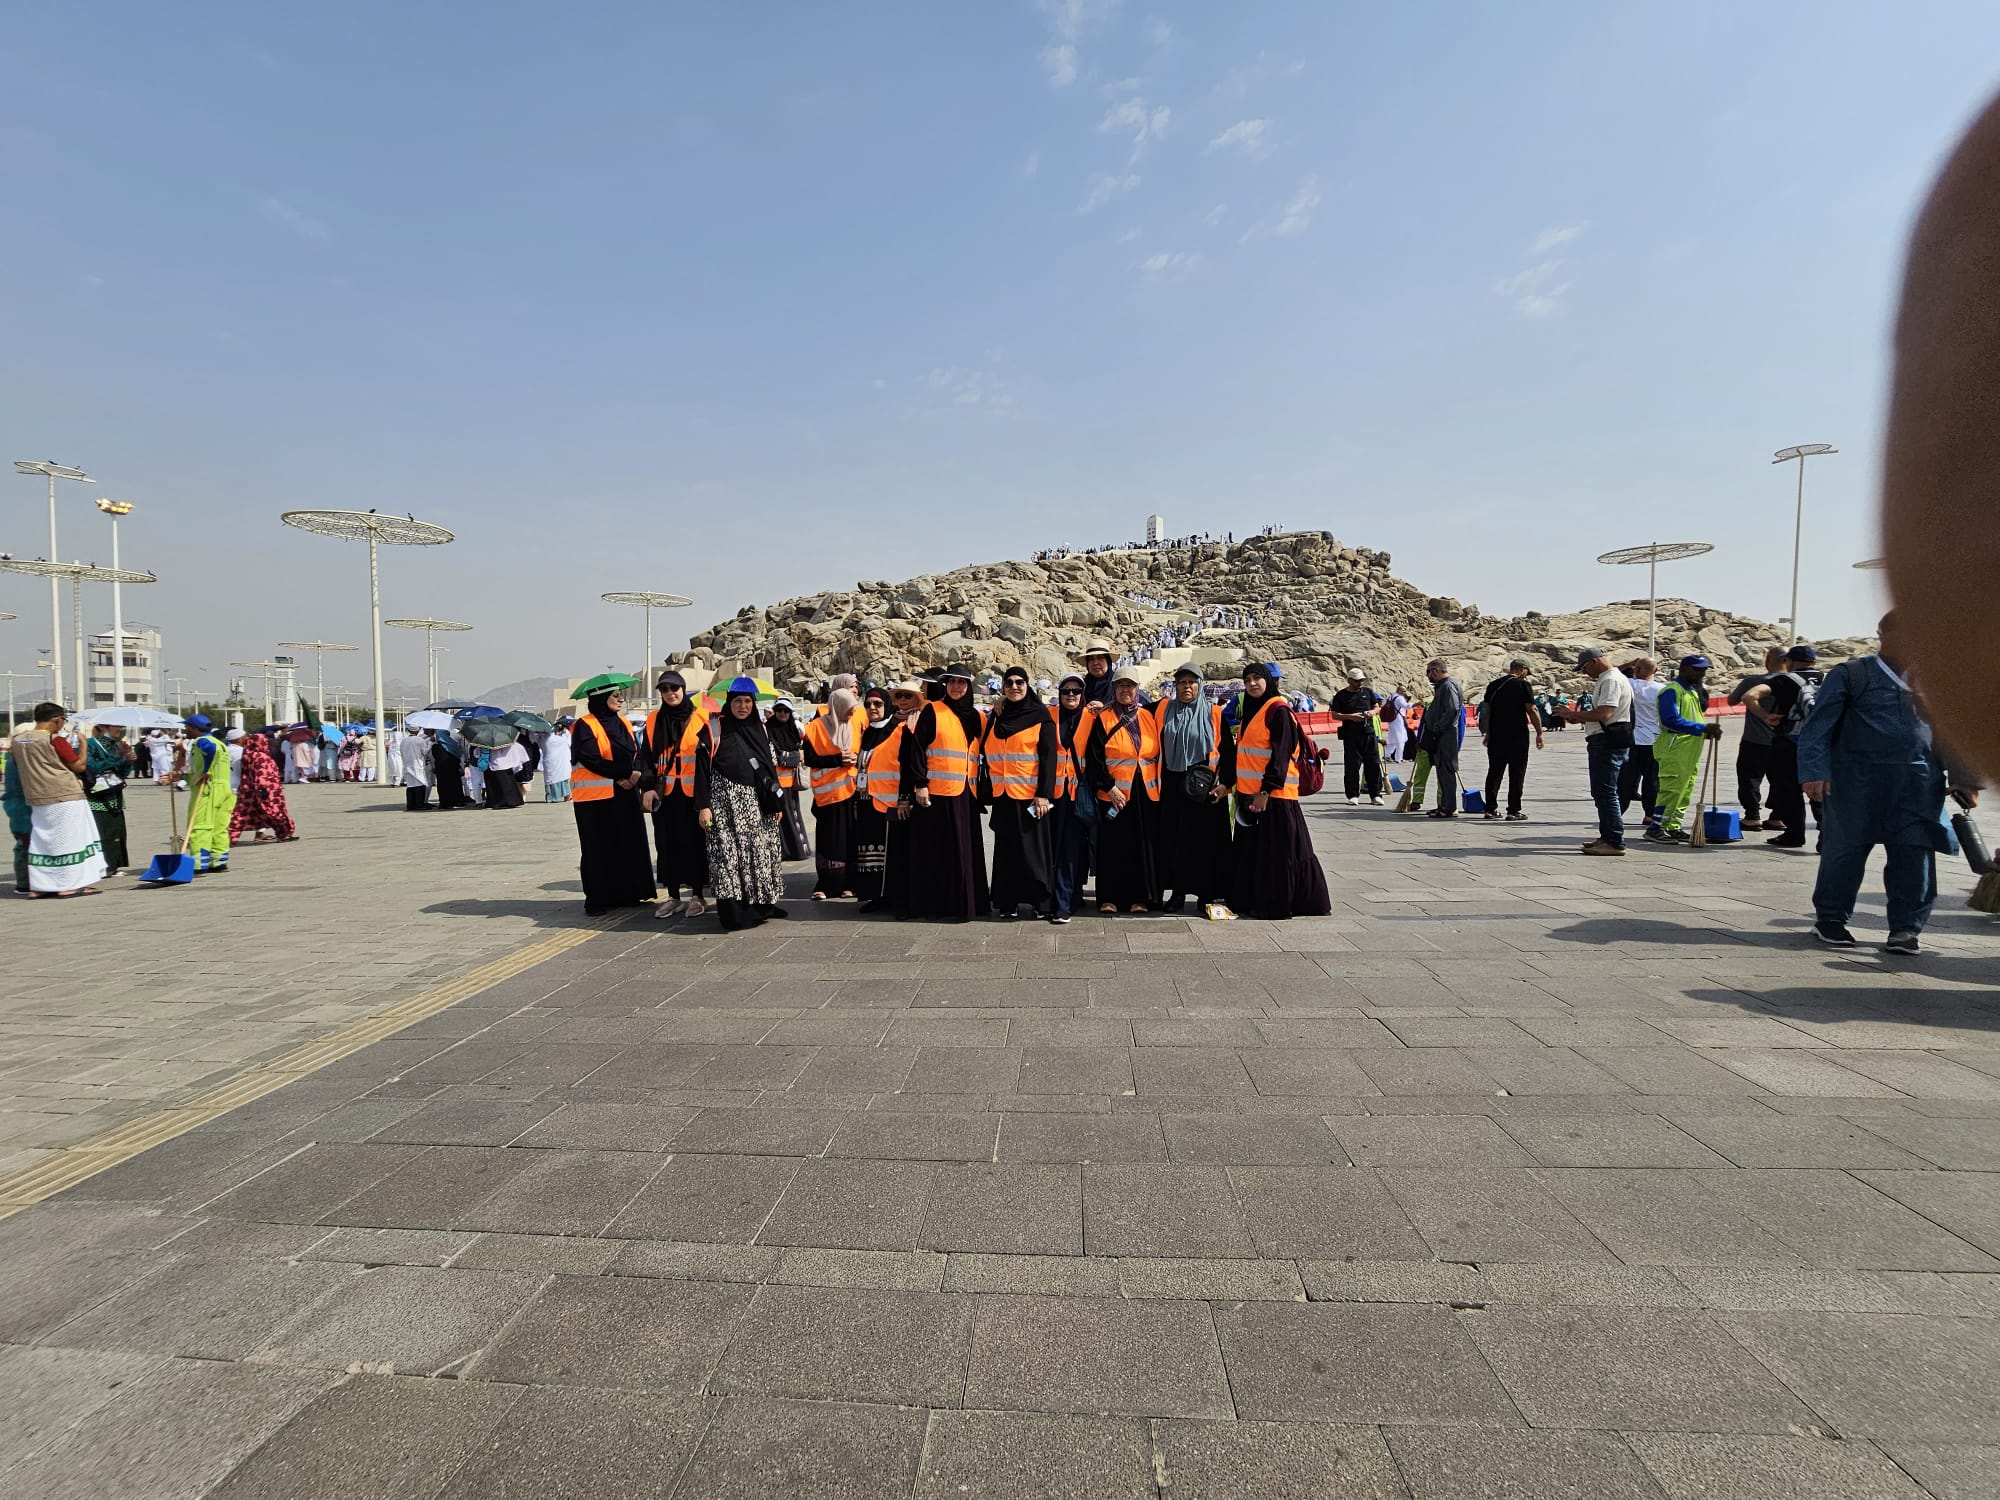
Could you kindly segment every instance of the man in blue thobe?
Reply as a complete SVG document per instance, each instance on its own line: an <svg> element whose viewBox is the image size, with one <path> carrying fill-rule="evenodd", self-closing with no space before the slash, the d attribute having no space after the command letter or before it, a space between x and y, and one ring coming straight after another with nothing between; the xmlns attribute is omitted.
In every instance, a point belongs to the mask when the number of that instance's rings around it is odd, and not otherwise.
<svg viewBox="0 0 2000 1500"><path fill-rule="evenodd" d="M1892 614L1880 622L1881 654L1852 659L1828 673L1798 737L1799 778L1809 799L1824 800L1820 869L1813 895L1816 937L1834 947L1853 947L1857 942L1846 925L1853 912L1869 855L1878 844L1884 848L1889 953L1915 954L1936 896L1936 854L1956 847L1943 815L1949 780L1952 794L1967 808L1977 804L1976 786L1951 774L1901 670Z"/></svg>

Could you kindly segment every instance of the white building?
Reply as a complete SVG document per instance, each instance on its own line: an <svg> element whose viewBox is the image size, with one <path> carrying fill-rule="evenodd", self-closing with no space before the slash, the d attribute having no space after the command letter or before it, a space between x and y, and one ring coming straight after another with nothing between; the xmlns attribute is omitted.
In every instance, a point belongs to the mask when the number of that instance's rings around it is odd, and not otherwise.
<svg viewBox="0 0 2000 1500"><path fill-rule="evenodd" d="M1146 522L1146 541L1149 546L1158 544L1164 541L1166 536L1164 519L1160 514L1148 515Z"/></svg>
<svg viewBox="0 0 2000 1500"><path fill-rule="evenodd" d="M166 702L162 672L162 636L158 630L127 628L123 631L125 703L159 707ZM91 707L111 706L116 700L116 671L113 659L114 636L109 630L88 637L89 667L88 702Z"/></svg>

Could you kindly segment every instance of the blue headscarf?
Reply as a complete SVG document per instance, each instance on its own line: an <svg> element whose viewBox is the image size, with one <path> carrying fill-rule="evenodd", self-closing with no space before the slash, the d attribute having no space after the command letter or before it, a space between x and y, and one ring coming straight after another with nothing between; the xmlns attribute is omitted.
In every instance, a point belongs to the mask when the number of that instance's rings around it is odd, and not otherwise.
<svg viewBox="0 0 2000 1500"><path fill-rule="evenodd" d="M1181 703L1176 692L1165 700L1162 722L1163 760L1166 771L1178 773L1196 766L1205 766L1215 746L1213 717L1203 696L1198 695L1192 703Z"/></svg>

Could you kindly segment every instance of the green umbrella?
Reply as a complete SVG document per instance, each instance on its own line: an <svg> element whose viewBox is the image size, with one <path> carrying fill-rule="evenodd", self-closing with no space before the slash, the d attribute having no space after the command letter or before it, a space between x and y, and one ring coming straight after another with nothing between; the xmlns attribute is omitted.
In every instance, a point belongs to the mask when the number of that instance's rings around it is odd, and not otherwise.
<svg viewBox="0 0 2000 1500"><path fill-rule="evenodd" d="M502 718L478 719L461 719L454 722L454 732L467 743L484 748L498 748L514 743L519 731Z"/></svg>
<svg viewBox="0 0 2000 1500"><path fill-rule="evenodd" d="M527 710L514 710L502 715L500 722L513 725L516 729L534 733L550 733L554 728L553 723L545 717Z"/></svg>
<svg viewBox="0 0 2000 1500"><path fill-rule="evenodd" d="M629 689L636 685L636 679L628 674L612 673L607 672L591 677L579 685L571 694L572 700L584 700L596 694L615 689Z"/></svg>

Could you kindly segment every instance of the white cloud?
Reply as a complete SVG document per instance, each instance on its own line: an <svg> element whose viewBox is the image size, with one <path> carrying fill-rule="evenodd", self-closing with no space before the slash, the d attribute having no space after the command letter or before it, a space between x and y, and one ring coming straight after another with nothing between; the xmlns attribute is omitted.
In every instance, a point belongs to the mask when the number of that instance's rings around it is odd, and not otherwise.
<svg viewBox="0 0 2000 1500"><path fill-rule="evenodd" d="M1088 214L1105 205L1118 195L1131 192L1140 186L1142 179L1136 174L1097 173L1090 178L1085 199L1077 209L1077 214Z"/></svg>
<svg viewBox="0 0 2000 1500"><path fill-rule="evenodd" d="M1246 156L1259 157L1267 155L1271 148L1268 136L1271 120L1259 118L1242 120L1230 126L1207 144L1206 151L1235 150Z"/></svg>
<svg viewBox="0 0 2000 1500"><path fill-rule="evenodd" d="M1276 79L1293 77L1303 72L1305 65L1303 61L1274 58L1267 53L1260 53L1251 63L1229 69L1212 89L1212 96L1219 99L1244 97L1257 88Z"/></svg>
<svg viewBox="0 0 2000 1500"><path fill-rule="evenodd" d="M1078 72L1078 53L1076 47L1070 44L1060 44L1047 47L1039 54L1039 60L1051 87L1062 88L1074 82Z"/></svg>
<svg viewBox="0 0 2000 1500"><path fill-rule="evenodd" d="M1049 43L1040 54L1040 61L1051 87L1065 87L1076 81L1081 65L1081 59L1077 44L1085 27L1107 18L1117 8L1118 0L1038 0L1038 8L1048 20Z"/></svg>
<svg viewBox="0 0 2000 1500"><path fill-rule="evenodd" d="M1538 256L1543 255L1579 237L1590 227L1586 221L1569 225L1546 228L1536 238L1527 253Z"/></svg>
<svg viewBox="0 0 2000 1500"><path fill-rule="evenodd" d="M1138 269L1142 275L1150 279L1178 281L1184 279L1202 264L1203 256L1194 252L1160 252L1147 257L1139 263Z"/></svg>
<svg viewBox="0 0 2000 1500"><path fill-rule="evenodd" d="M994 373L960 367L936 367L916 379L916 384L933 393L945 405L926 408L935 411L953 409L980 410L998 418L1014 415L1018 408L1017 400L1004 379Z"/></svg>
<svg viewBox="0 0 2000 1500"><path fill-rule="evenodd" d="M1125 230L1116 237L1116 243L1121 244L1133 243L1142 238L1144 232L1141 227L1135 226Z"/></svg>
<svg viewBox="0 0 2000 1500"><path fill-rule="evenodd" d="M1226 216L1226 205L1217 204L1204 215L1202 220L1203 224L1211 228L1219 226L1224 220Z"/></svg>
<svg viewBox="0 0 2000 1500"><path fill-rule="evenodd" d="M1156 49L1164 49L1172 44L1176 34L1174 28L1170 23L1159 17L1149 17L1142 29L1142 34L1147 45Z"/></svg>
<svg viewBox="0 0 2000 1500"><path fill-rule="evenodd" d="M330 239L330 229L324 222L307 214L282 198L267 195L258 206L259 216L268 224L302 239L313 241L324 241Z"/></svg>
<svg viewBox="0 0 2000 1500"><path fill-rule="evenodd" d="M1510 301L1517 312L1527 317L1546 317L1558 310L1560 300L1572 285L1567 279L1558 280L1567 262L1560 258L1553 258L1494 283L1495 294Z"/></svg>
<svg viewBox="0 0 2000 1500"><path fill-rule="evenodd" d="M1172 111L1166 106L1149 107L1145 98L1133 97L1115 105L1099 123L1098 133L1109 135L1130 135L1133 146L1133 160L1137 161L1147 143L1164 132L1169 124Z"/></svg>
<svg viewBox="0 0 2000 1500"><path fill-rule="evenodd" d="M1322 201L1316 175L1309 175L1304 178L1272 231L1275 235L1286 236L1300 234L1310 226L1317 208Z"/></svg>

